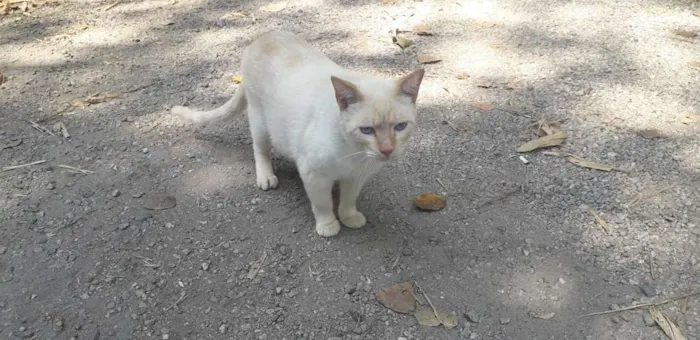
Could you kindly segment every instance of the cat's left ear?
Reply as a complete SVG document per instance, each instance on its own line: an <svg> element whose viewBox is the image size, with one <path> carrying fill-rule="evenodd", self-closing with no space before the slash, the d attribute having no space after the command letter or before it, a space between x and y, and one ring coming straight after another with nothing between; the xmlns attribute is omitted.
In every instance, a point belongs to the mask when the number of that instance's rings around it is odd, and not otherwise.
<svg viewBox="0 0 700 340"><path fill-rule="evenodd" d="M348 107L348 106L359 102L363 99L361 94L355 85L350 82L344 80L334 76L331 76L331 81L333 85L335 93L336 100L339 107L341 111L345 111Z"/></svg>
<svg viewBox="0 0 700 340"><path fill-rule="evenodd" d="M415 70L410 74L399 79L398 84L398 94L409 97L413 103L415 103L425 71L425 70L421 68Z"/></svg>

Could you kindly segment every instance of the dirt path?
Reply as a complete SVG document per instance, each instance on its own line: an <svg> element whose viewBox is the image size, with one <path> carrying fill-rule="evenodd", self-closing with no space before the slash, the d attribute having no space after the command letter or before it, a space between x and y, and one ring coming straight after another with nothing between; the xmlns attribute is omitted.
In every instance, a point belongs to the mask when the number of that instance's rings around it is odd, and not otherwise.
<svg viewBox="0 0 700 340"><path fill-rule="evenodd" d="M699 5L692 1L402 1L392 4L310 0L268 3L217 0L109 1L74 0L38 6L26 15L16 12L0 17L0 167L43 162L0 173L0 339L592 339L664 339L664 334L645 309L581 318L583 314L700 291L700 139L700 65L700 28ZM166 114L171 105L186 103L203 109L221 104L234 90L240 52L253 36L271 29L288 29L311 41L343 66L380 74L399 75L419 66L417 55L432 55L443 61L429 65L420 97L421 125L405 157L367 184L359 206L371 223L362 230L343 229L338 238L322 239L313 232L311 212L293 165L276 159L281 188L266 193L254 188L254 167L246 118L199 131ZM412 316L388 312L374 297L383 287L415 279L439 309L455 312L459 324L453 329L419 326ZM536 151L520 155L515 149L533 138L532 124L541 119L559 123L569 137L553 156ZM699 297L660 306L689 339L700 340ZM444 194L448 207L434 214L414 210L411 200L425 190ZM415 43L404 51L391 43L391 30L412 28L416 24L428 24L433 35L403 34ZM561 156L569 153L623 170L606 172L577 166ZM595 210L607 224L607 233L589 212ZM83 109L69 103L92 96Z"/></svg>

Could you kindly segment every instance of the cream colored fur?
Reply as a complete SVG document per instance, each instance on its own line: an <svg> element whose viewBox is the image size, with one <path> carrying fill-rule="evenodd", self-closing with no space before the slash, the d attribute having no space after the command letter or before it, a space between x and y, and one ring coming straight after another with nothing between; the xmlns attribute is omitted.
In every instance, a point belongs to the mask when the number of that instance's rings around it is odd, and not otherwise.
<svg viewBox="0 0 700 340"><path fill-rule="evenodd" d="M358 228L366 224L366 218L356 208L356 201L365 182L382 168L386 163L400 154L415 129L416 109L415 103L424 72L421 68L400 79L385 79L346 70L332 61L311 45L289 32L273 31L259 36L243 51L241 68L243 79L242 86L228 102L213 111L199 112L178 105L172 108L173 113L190 121L200 124L221 120L247 109L253 143L257 182L259 189L266 190L277 187L279 181L273 171L270 154L272 146L279 153L295 161L313 211L317 234L328 237L336 235L340 230L340 224L334 213L331 191L335 181L339 182L340 190L338 217L345 227Z"/></svg>

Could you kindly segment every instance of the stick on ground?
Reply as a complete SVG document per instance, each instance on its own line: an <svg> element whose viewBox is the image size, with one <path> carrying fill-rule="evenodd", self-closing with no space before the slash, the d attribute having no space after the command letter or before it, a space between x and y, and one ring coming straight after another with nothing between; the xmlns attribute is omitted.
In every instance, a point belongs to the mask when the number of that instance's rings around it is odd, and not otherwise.
<svg viewBox="0 0 700 340"><path fill-rule="evenodd" d="M18 169L35 165L44 163L47 161L45 160L41 160L33 162L17 165L11 166L7 166L2 168L3 171L8 171Z"/></svg>
<svg viewBox="0 0 700 340"><path fill-rule="evenodd" d="M601 315L615 313L634 309L648 307L653 306L657 306L672 302L697 295L700 295L700 292L691 293L663 300L656 302L639 304L630 306L623 308L612 310L591 313L579 316L582 317Z"/></svg>
<svg viewBox="0 0 700 340"><path fill-rule="evenodd" d="M436 318L440 323L444 325L444 323L432 302L425 292L417 283L418 282L414 282L415 286L419 289L431 307Z"/></svg>

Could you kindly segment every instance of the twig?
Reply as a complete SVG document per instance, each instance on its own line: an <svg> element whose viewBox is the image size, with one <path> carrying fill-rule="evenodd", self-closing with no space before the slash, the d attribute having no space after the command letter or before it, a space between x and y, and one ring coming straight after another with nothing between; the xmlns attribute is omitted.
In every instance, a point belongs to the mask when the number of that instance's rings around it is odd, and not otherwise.
<svg viewBox="0 0 700 340"><path fill-rule="evenodd" d="M71 171L86 174L90 174L94 173L94 171L83 169L67 165L64 165L62 164L57 166L60 168L63 168Z"/></svg>
<svg viewBox="0 0 700 340"><path fill-rule="evenodd" d="M178 307L178 304L184 300L184 299L187 295L186 291L183 291L181 295L172 305L165 309L165 311L167 311L173 308Z"/></svg>
<svg viewBox="0 0 700 340"><path fill-rule="evenodd" d="M121 0L117 0L117 1L113 3L110 5L109 5L103 9L103 11L107 11L120 4L121 2Z"/></svg>
<svg viewBox="0 0 700 340"><path fill-rule="evenodd" d="M440 317L435 307L430 299L422 288L414 281L415 285L421 292L426 299L426 300L429 304L430 305L437 320L442 324L444 324L443 320Z"/></svg>
<svg viewBox="0 0 700 340"><path fill-rule="evenodd" d="M446 186L439 178L436 178L436 180L443 188L444 189L450 194L452 194L452 193Z"/></svg>
<svg viewBox="0 0 700 340"><path fill-rule="evenodd" d="M33 162L24 164L23 164L11 166L7 166L2 168L3 171L8 171L18 169L35 165L44 163L47 161L45 160L41 160Z"/></svg>
<svg viewBox="0 0 700 340"><path fill-rule="evenodd" d="M668 190L672 188L672 186L668 186L658 190L647 195L640 195L632 201L629 206L630 208L635 206L643 201L647 200Z"/></svg>
<svg viewBox="0 0 700 340"><path fill-rule="evenodd" d="M651 252L649 252L648 259L649 265L650 275L652 279L656 279L655 274L653 262L653 257Z"/></svg>
<svg viewBox="0 0 700 340"><path fill-rule="evenodd" d="M33 121L29 120L26 121L31 125L31 126L37 130L48 134L52 136L55 136L55 134L46 128Z"/></svg>
<svg viewBox="0 0 700 340"><path fill-rule="evenodd" d="M398 264L401 257L401 248L399 248L398 254L391 268L393 270Z"/></svg>
<svg viewBox="0 0 700 340"><path fill-rule="evenodd" d="M652 306L657 306L672 302L679 300L697 295L700 295L700 292L691 293L663 300L656 302L639 304L630 306L623 308L618 309L592 313L583 315L579 317L584 317L600 315L615 313L634 309Z"/></svg>
<svg viewBox="0 0 700 340"><path fill-rule="evenodd" d="M254 263L253 267L249 272L246 277L251 280L256 276L263 266L267 256L267 252L263 252L263 253L262 257L258 260L259 264L258 263Z"/></svg>
<svg viewBox="0 0 700 340"><path fill-rule="evenodd" d="M588 211L595 219L598 225L608 234L610 234L610 231L609 226L605 220L594 210L591 208L589 208Z"/></svg>

